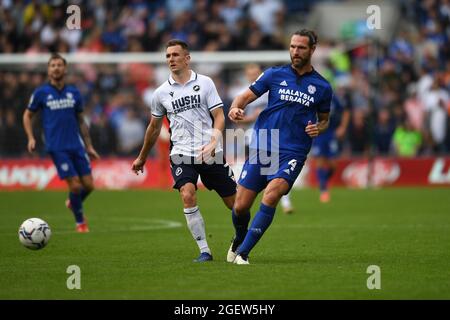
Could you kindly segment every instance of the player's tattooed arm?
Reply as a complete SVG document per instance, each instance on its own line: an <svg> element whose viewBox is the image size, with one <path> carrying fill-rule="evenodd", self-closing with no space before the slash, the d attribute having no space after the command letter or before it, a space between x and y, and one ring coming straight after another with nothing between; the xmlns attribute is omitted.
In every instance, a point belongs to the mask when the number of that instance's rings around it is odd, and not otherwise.
<svg viewBox="0 0 450 320"><path fill-rule="evenodd" d="M246 106L257 98L259 98L249 89L248 88L245 92L239 95L233 100L228 116L231 120L235 122L240 121L244 119L244 110Z"/></svg>
<svg viewBox="0 0 450 320"><path fill-rule="evenodd" d="M78 114L78 121L80 129L81 134L86 147L86 151L91 158L94 159L99 159L100 157L99 155L94 148L91 140L88 127L84 118L84 114L81 112L79 113Z"/></svg>
<svg viewBox="0 0 450 320"><path fill-rule="evenodd" d="M313 124L310 120L305 128L305 132L311 137L314 138L325 131L328 127L329 123L329 113L318 113L318 122Z"/></svg>
<svg viewBox="0 0 450 320"><path fill-rule="evenodd" d="M327 129L329 125L329 114L328 112L326 113L318 113L318 121L317 126L319 131L318 134L320 134L327 130Z"/></svg>
<svg viewBox="0 0 450 320"><path fill-rule="evenodd" d="M146 161L147 156L151 149L154 145L158 138L162 127L163 122L163 118L152 117L152 118L146 130L144 138L144 142L140 152L138 156L132 165L132 169L137 175L139 172L143 172L143 168Z"/></svg>

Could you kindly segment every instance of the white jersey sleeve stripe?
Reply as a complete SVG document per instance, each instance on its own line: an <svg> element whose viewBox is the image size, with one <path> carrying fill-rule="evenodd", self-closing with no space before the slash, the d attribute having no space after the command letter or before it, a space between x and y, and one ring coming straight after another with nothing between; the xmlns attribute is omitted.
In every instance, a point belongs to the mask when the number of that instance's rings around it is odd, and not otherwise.
<svg viewBox="0 0 450 320"><path fill-rule="evenodd" d="M222 102L217 104L216 104L210 107L207 108L210 110L210 111L219 107L223 107L223 103Z"/></svg>

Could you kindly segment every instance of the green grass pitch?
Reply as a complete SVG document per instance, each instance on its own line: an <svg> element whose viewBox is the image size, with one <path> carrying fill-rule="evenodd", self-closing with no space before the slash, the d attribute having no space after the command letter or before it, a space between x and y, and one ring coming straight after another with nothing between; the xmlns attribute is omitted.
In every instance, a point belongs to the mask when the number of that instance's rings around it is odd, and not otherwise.
<svg viewBox="0 0 450 320"><path fill-rule="evenodd" d="M198 191L198 201L205 220L209 244L215 257L213 262L198 265L191 261L198 255L198 249L186 226L177 191L96 191L86 200L85 207L91 230L90 234L78 234L74 232L73 218L64 205L66 194L62 192L0 192L0 299L450 299L450 189L437 189L404 188L400 189L363 190L332 189L332 203L322 204L318 202L318 191L309 189L294 191L291 196L297 211L292 215L285 215L278 209L272 225L250 255L251 266L239 266L226 263L225 258L233 232L230 214L214 192ZM47 247L37 251L28 250L19 243L17 231L22 221L31 217L40 217L50 224L53 234ZM69 265L78 265L81 270L81 290L69 290L66 285ZM369 265L378 265L381 271L381 289L368 290L367 285ZM258 206L255 202L252 215Z"/></svg>

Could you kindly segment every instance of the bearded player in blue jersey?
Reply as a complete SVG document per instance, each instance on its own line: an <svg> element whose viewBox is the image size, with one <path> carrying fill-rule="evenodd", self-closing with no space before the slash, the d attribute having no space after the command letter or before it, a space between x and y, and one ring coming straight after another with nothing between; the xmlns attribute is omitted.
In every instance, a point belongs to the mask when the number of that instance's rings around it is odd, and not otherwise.
<svg viewBox="0 0 450 320"><path fill-rule="evenodd" d="M72 85L66 85L64 80L67 66L66 60L59 54L53 53L49 59L47 69L49 82L37 88L30 99L29 104L23 115L23 124L28 140L27 150L31 153L35 150L36 144L32 127L32 120L36 112L41 111L42 124L44 132L46 151L50 154L58 173L59 177L67 182L69 189L69 197L66 201L66 206L73 212L76 222L76 231L82 233L90 232L83 213L82 201L93 191L94 186L89 156L94 159L100 158L93 146L90 138L88 128L84 119L83 113L82 96L76 87Z"/></svg>
<svg viewBox="0 0 450 320"><path fill-rule="evenodd" d="M319 182L320 196L320 201L325 204L331 200L328 185L336 167L336 163L335 159L339 153L339 143L338 141L344 138L350 119L350 112L347 106L341 103L337 96L333 95L330 112L329 127L326 131L315 139L314 139L311 151L312 156L315 158L316 170L316 175Z"/></svg>
<svg viewBox="0 0 450 320"><path fill-rule="evenodd" d="M293 34L290 43L291 64L266 69L256 81L246 91L235 98L230 108L228 117L236 123L243 119L245 106L268 91L269 95L268 106L260 114L254 126L254 132L250 147L250 155L243 167L232 213L232 219L236 232L227 256L227 261L237 264L249 264L248 259L249 254L272 222L277 204L282 196L288 193L300 172L312 145L312 140L328 128L330 105L332 97L332 87L311 65L311 58L317 46L317 36L313 31L304 29ZM250 209L258 193L265 189L259 209L254 218L249 229Z"/></svg>

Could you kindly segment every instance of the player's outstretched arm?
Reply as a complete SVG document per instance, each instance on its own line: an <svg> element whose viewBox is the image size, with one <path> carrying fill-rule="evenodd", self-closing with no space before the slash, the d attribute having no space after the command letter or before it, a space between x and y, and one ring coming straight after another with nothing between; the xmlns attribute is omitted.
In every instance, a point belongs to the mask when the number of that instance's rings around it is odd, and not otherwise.
<svg viewBox="0 0 450 320"><path fill-rule="evenodd" d="M26 109L23 115L23 124L26 135L28 140L27 147L28 152L32 153L35 149L36 143L33 133L32 124L32 119L35 113L31 111L28 109Z"/></svg>
<svg viewBox="0 0 450 320"><path fill-rule="evenodd" d="M247 105L256 99L258 97L249 89L248 88L245 92L237 96L233 101L228 115L229 119L233 121L234 122L238 122L244 119L244 111L243 111Z"/></svg>
<svg viewBox="0 0 450 320"><path fill-rule="evenodd" d="M77 116L78 116L78 121L80 130L83 140L84 141L87 154L92 158L90 159L100 159L99 155L94 148L91 140L88 127L85 120L84 115L81 111Z"/></svg>
<svg viewBox="0 0 450 320"><path fill-rule="evenodd" d="M149 152L156 142L161 130L163 122L163 119L161 118L152 117L152 118L148 126L145 134L144 139L143 145L139 154L139 155L133 163L132 165L132 169L137 175L139 172L143 172L143 168L147 157Z"/></svg>

